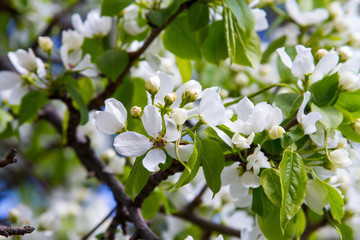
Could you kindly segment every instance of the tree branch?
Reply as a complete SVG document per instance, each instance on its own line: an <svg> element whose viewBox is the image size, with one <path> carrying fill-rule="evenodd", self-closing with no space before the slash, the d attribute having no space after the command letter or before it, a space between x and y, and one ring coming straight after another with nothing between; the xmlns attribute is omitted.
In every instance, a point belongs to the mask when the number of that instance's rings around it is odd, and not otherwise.
<svg viewBox="0 0 360 240"><path fill-rule="evenodd" d="M16 155L17 151L14 147L13 149L10 150L5 157L1 160L0 161L0 168L3 168L8 165L14 163L18 162L17 161Z"/></svg>
<svg viewBox="0 0 360 240"><path fill-rule="evenodd" d="M104 217L104 219L97 224L92 230L91 228L91 231L84 236L81 240L85 240L89 238L104 222L111 216L116 209L116 207L112 209L108 215Z"/></svg>
<svg viewBox="0 0 360 240"><path fill-rule="evenodd" d="M0 225L0 235L3 236L7 237L15 235L21 235L28 234L32 233L35 229L35 228L30 226L18 227L14 227L6 226L2 225L1 227Z"/></svg>

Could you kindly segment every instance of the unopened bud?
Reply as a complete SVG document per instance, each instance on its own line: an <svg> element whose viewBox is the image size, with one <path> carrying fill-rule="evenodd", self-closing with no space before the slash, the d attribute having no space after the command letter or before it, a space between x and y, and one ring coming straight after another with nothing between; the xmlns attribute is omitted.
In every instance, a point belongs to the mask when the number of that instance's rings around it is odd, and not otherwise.
<svg viewBox="0 0 360 240"><path fill-rule="evenodd" d="M354 126L353 126L356 133L360 134L360 118L359 118L355 120L355 122Z"/></svg>
<svg viewBox="0 0 360 240"><path fill-rule="evenodd" d="M338 47L337 51L340 57L340 61L344 62L351 58L353 55L352 51L349 46L343 46L339 48Z"/></svg>
<svg viewBox="0 0 360 240"><path fill-rule="evenodd" d="M325 49L320 49L315 53L315 57L316 61L318 61L329 52Z"/></svg>
<svg viewBox="0 0 360 240"><path fill-rule="evenodd" d="M20 216L20 212L17 208L13 208L9 211L9 215L8 217L10 221L12 224L16 224L18 221Z"/></svg>
<svg viewBox="0 0 360 240"><path fill-rule="evenodd" d="M236 74L234 78L235 83L239 86L243 86L247 84L249 82L249 78L248 75L242 72L241 72L237 74Z"/></svg>
<svg viewBox="0 0 360 240"><path fill-rule="evenodd" d="M342 16L343 15L343 11L339 2L333 2L329 5L328 9L331 17L334 18L338 16Z"/></svg>
<svg viewBox="0 0 360 240"><path fill-rule="evenodd" d="M182 98L183 102L187 102L187 103L196 101L198 99L199 95L200 94L198 90L194 88L190 88L186 90L183 94Z"/></svg>
<svg viewBox="0 0 360 240"><path fill-rule="evenodd" d="M228 97L229 95L229 91L224 89L221 89L219 94L222 99L224 99Z"/></svg>
<svg viewBox="0 0 360 240"><path fill-rule="evenodd" d="M360 46L360 33L356 32L352 33L351 32L350 37L349 43L352 47L356 47Z"/></svg>
<svg viewBox="0 0 360 240"><path fill-rule="evenodd" d="M268 64L262 64L259 69L259 71L260 75L265 76L267 76L273 73L273 68Z"/></svg>
<svg viewBox="0 0 360 240"><path fill-rule="evenodd" d="M176 94L175 92L171 92L173 93L166 94L164 98L165 105L171 105L176 99Z"/></svg>
<svg viewBox="0 0 360 240"><path fill-rule="evenodd" d="M53 48L53 40L52 42L51 38L44 36L46 37L39 36L38 39L38 43L41 49L45 52L50 52Z"/></svg>
<svg viewBox="0 0 360 240"><path fill-rule="evenodd" d="M156 75L154 76L153 76L147 79L145 83L145 87L148 92L152 95L154 95L159 91L160 87L160 78Z"/></svg>
<svg viewBox="0 0 360 240"><path fill-rule="evenodd" d="M353 73L351 72L345 72L345 73L340 75L340 81L341 89L349 91L354 91L358 89L359 85L359 77Z"/></svg>
<svg viewBox="0 0 360 240"><path fill-rule="evenodd" d="M130 110L130 114L132 118L136 119L140 117L142 111L141 107L135 106L133 106Z"/></svg>
<svg viewBox="0 0 360 240"><path fill-rule="evenodd" d="M176 108L172 110L171 117L175 122L177 125L181 125L185 122L188 117L187 111L185 109L181 108Z"/></svg>
<svg viewBox="0 0 360 240"><path fill-rule="evenodd" d="M350 29L351 25L351 22L346 18L342 16L338 16L334 19L333 23L334 21L334 27L335 31L340 32L346 32Z"/></svg>
<svg viewBox="0 0 360 240"><path fill-rule="evenodd" d="M270 130L269 132L269 136L272 140L276 139L281 138L285 131L281 126L275 125L277 126L273 126Z"/></svg>
<svg viewBox="0 0 360 240"><path fill-rule="evenodd" d="M335 168L346 168L352 165L352 162L350 158L349 159L349 154L346 150L342 149L338 149L333 151L329 153L330 160Z"/></svg>

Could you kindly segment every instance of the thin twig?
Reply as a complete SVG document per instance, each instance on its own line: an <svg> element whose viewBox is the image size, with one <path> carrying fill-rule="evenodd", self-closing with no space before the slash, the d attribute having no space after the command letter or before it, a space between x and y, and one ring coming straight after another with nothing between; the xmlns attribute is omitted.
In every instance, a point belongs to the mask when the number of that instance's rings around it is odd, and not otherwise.
<svg viewBox="0 0 360 240"><path fill-rule="evenodd" d="M0 167L3 168L8 165L14 163L18 162L17 161L16 155L17 151L14 147L13 149L10 150L5 157L1 160L0 161Z"/></svg>
<svg viewBox="0 0 360 240"><path fill-rule="evenodd" d="M187 204L184 208L185 209L190 212L192 212L195 208L199 206L202 201L202 198L207 189L207 185L205 184L201 190L193 200Z"/></svg>
<svg viewBox="0 0 360 240"><path fill-rule="evenodd" d="M86 240L87 239L102 225L113 213L116 209L116 207L113 209L112 209L108 215L104 217L104 219L100 222L92 229L91 230L91 231L82 238L82 240Z"/></svg>

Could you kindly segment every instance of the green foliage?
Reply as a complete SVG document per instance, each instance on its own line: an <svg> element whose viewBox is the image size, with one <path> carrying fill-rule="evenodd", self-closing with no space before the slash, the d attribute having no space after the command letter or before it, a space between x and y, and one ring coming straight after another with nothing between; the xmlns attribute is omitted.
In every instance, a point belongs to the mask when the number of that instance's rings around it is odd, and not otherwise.
<svg viewBox="0 0 360 240"><path fill-rule="evenodd" d="M117 51L109 50L105 52L98 56L97 60L97 64L101 71L108 77L113 81L116 81L120 74L124 71L128 64L129 58L129 56L126 51Z"/></svg>
<svg viewBox="0 0 360 240"><path fill-rule="evenodd" d="M181 58L194 60L199 61L201 58L200 45L195 36L193 32L191 32L187 23L187 14L183 14L179 16L167 27L163 36L163 42L165 47L170 51Z"/></svg>
<svg viewBox="0 0 360 240"><path fill-rule="evenodd" d="M342 122L343 120L343 116L341 112L337 109L333 107L329 106L319 108L313 104L312 103L311 109L312 107L312 111L316 111L320 113L321 113L322 117L320 120L320 121L325 127L325 128L329 130L337 128Z"/></svg>
<svg viewBox="0 0 360 240"><path fill-rule="evenodd" d="M37 116L37 112L48 102L47 94L46 92L36 91L31 91L28 93L22 98L18 117L19 121L19 125L20 125L33 118Z"/></svg>
<svg viewBox="0 0 360 240"><path fill-rule="evenodd" d="M101 14L107 16L112 16L117 15L120 11L128 6L134 2L134 0L102 0L101 9Z"/></svg>
<svg viewBox="0 0 360 240"><path fill-rule="evenodd" d="M228 9L230 9L232 13L235 17L238 25L242 33L243 35L244 33L245 38L249 38L252 33L255 26L255 20L246 1L244 0L225 0L226 6L227 4Z"/></svg>
<svg viewBox="0 0 360 240"><path fill-rule="evenodd" d="M260 39L255 31L254 30L251 34L249 39L245 39L240 38L239 34L235 35L237 36L236 41L236 48L235 63L242 65L254 67L255 66L260 62L262 56Z"/></svg>
<svg viewBox="0 0 360 240"><path fill-rule="evenodd" d="M209 29L208 37L206 39L202 46L202 54L205 60L206 60L211 63L216 64L218 65L221 61L226 59L228 56L228 54L226 46L226 40L224 34L223 34L225 30L223 21L217 21L213 23L212 23Z"/></svg>
<svg viewBox="0 0 360 240"><path fill-rule="evenodd" d="M128 195L134 200L135 198L140 192L146 184L148 179L150 175L150 172L143 166L142 161L145 156L144 154L143 156L136 158L136 160L128 178L125 184L125 193Z"/></svg>
<svg viewBox="0 0 360 240"><path fill-rule="evenodd" d="M149 12L148 17L151 23L151 24L155 25L159 27L163 26L169 19L178 9L182 3L186 2L186 0L175 0L177 1L173 1L168 7L161 9L150 9Z"/></svg>
<svg viewBox="0 0 360 240"><path fill-rule="evenodd" d="M182 82L184 83L190 80L191 79L192 71L192 65L190 60L179 58L181 57L176 56L176 63L178 67L182 78Z"/></svg>
<svg viewBox="0 0 360 240"><path fill-rule="evenodd" d="M149 197L144 200L141 210L144 219L152 219L159 211L162 203L164 203L164 205L167 205L167 200L166 196L162 191L157 188L149 195Z"/></svg>
<svg viewBox="0 0 360 240"><path fill-rule="evenodd" d="M213 191L214 195L220 190L221 186L221 173L224 167L225 159L221 148L216 141L211 140L207 139L203 139L202 142L203 153L202 158L202 165L206 181L209 188Z"/></svg>
<svg viewBox="0 0 360 240"><path fill-rule="evenodd" d="M276 106L280 108L282 112L283 115L287 118L288 118L292 117L300 106L302 102L302 96L299 95L295 93L284 93L276 96L275 101Z"/></svg>
<svg viewBox="0 0 360 240"><path fill-rule="evenodd" d="M67 81L66 89L72 99L76 104L74 106L78 108L80 110L80 114L81 118L80 123L82 125L86 124L88 121L88 109L86 105L83 97L81 93L83 91L82 90L77 82L72 78L68 78Z"/></svg>
<svg viewBox="0 0 360 240"><path fill-rule="evenodd" d="M305 230L307 224L305 215L302 209L300 207L300 209L297 213L294 218L296 237L299 239Z"/></svg>
<svg viewBox="0 0 360 240"><path fill-rule="evenodd" d="M83 51L83 54L87 54L87 53L91 55L91 60L92 62L96 61L97 57L103 52L103 47L101 41L101 39L95 38L84 38L84 41L81 47Z"/></svg>
<svg viewBox="0 0 360 240"><path fill-rule="evenodd" d="M271 169L264 169L261 173L260 180L261 178L261 184L268 199L276 206L280 208L281 207L282 199L282 190L280 180L280 174L277 170L273 169L269 168Z"/></svg>
<svg viewBox="0 0 360 240"><path fill-rule="evenodd" d="M339 81L339 77L338 73L336 73L329 76L324 77L323 79L311 85L309 90L312 94L312 99L315 104L321 107L329 105L336 96L336 94L338 90Z"/></svg>
<svg viewBox="0 0 360 240"><path fill-rule="evenodd" d="M196 31L208 25L209 21L209 9L207 5L203 2L201 1L197 1L191 5L188 11L188 22L190 31Z"/></svg>
<svg viewBox="0 0 360 240"><path fill-rule="evenodd" d="M277 39L270 43L270 44L266 49L263 54L261 61L262 65L263 64L268 62L271 55L279 48L283 46L285 42L287 37L286 38L286 35Z"/></svg>
<svg viewBox="0 0 360 240"><path fill-rule="evenodd" d="M284 150L283 157L279 167L280 169L280 179L281 185L282 199L280 213L280 227L283 232L286 228L286 227L289 222L295 215L299 210L304 200L306 190L307 178L304 165L302 160L300 156L296 153L289 150Z"/></svg>
<svg viewBox="0 0 360 240"><path fill-rule="evenodd" d="M262 218L266 218L271 212L271 208L274 207L273 205L266 195L263 188L260 185L260 187L253 189L253 199L251 209L252 211Z"/></svg>

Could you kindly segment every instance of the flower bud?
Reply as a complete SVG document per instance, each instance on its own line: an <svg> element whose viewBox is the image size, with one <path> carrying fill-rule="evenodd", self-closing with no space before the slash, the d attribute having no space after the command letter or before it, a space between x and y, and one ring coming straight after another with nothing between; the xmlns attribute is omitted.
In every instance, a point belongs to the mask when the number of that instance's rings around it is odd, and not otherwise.
<svg viewBox="0 0 360 240"><path fill-rule="evenodd" d="M316 61L321 61L319 60L329 52L325 49L320 49L315 53L315 57Z"/></svg>
<svg viewBox="0 0 360 240"><path fill-rule="evenodd" d="M50 52L53 48L53 40L52 42L51 38L44 36L46 37L39 36L38 39L38 43L41 49L45 52Z"/></svg>
<svg viewBox="0 0 360 240"><path fill-rule="evenodd" d="M171 117L173 119L177 125L181 125L185 122L188 117L187 112L185 109L181 108L176 108L172 110Z"/></svg>
<svg viewBox="0 0 360 240"><path fill-rule="evenodd" d="M62 43L68 45L68 50L70 51L79 49L82 45L84 41L84 37L77 32L77 31L68 29L70 30L64 30L62 33Z"/></svg>
<svg viewBox="0 0 360 240"><path fill-rule="evenodd" d="M329 12L331 17L334 18L338 16L342 16L343 15L343 11L339 2L333 2L328 6L328 10Z"/></svg>
<svg viewBox="0 0 360 240"><path fill-rule="evenodd" d="M236 74L234 79L235 83L239 86L243 86L247 84L249 82L249 78L248 75L242 72L241 72L237 74Z"/></svg>
<svg viewBox="0 0 360 240"><path fill-rule="evenodd" d="M171 105L176 99L176 94L175 92L171 92L173 93L166 94L164 98L165 105Z"/></svg>
<svg viewBox="0 0 360 240"><path fill-rule="evenodd" d="M359 135L360 133L360 118L359 118L355 120L355 123L353 127L354 127L355 133L356 131Z"/></svg>
<svg viewBox="0 0 360 240"><path fill-rule="evenodd" d="M243 136L238 133L235 133L232 138L231 142L236 146L234 147L241 149L250 148L250 146L254 138L255 134L252 132L248 137L248 138L243 137Z"/></svg>
<svg viewBox="0 0 360 240"><path fill-rule="evenodd" d="M281 126L276 125L272 127L269 132L269 136L272 140L276 139L281 138L285 131Z"/></svg>
<svg viewBox="0 0 360 240"><path fill-rule="evenodd" d="M132 118L136 119L140 117L142 111L141 107L135 106L133 106L130 110L130 114Z"/></svg>
<svg viewBox="0 0 360 240"><path fill-rule="evenodd" d="M8 217L10 221L12 224L16 224L18 221L20 217L20 212L17 208L13 208L9 211L9 215Z"/></svg>
<svg viewBox="0 0 360 240"><path fill-rule="evenodd" d="M340 57L340 61L344 62L351 58L353 56L352 49L351 51L350 47L346 46L343 46L339 48L338 47L337 51Z"/></svg>
<svg viewBox="0 0 360 240"><path fill-rule="evenodd" d="M333 164L334 167L339 168L344 168L348 167L352 165L352 162L350 158L349 159L349 154L346 150L342 149L338 149L333 151L329 154L330 156L330 160Z"/></svg>
<svg viewBox="0 0 360 240"><path fill-rule="evenodd" d="M347 32L350 28L352 23L349 20L342 16L337 16L334 20L334 27L335 31L340 32Z"/></svg>
<svg viewBox="0 0 360 240"><path fill-rule="evenodd" d="M350 91L354 91L358 89L359 87L359 77L353 73L351 72L345 72L344 74L340 75L340 81L341 89Z"/></svg>
<svg viewBox="0 0 360 240"><path fill-rule="evenodd" d="M224 99L228 97L229 95L229 91L224 89L221 89L219 94L222 99Z"/></svg>
<svg viewBox="0 0 360 240"><path fill-rule="evenodd" d="M196 88L190 88L188 89L184 92L182 97L182 101L187 103L196 101L198 98L200 93L199 92Z"/></svg>
<svg viewBox="0 0 360 240"><path fill-rule="evenodd" d="M152 95L154 95L159 91L160 87L160 78L156 75L154 76L153 76L149 78L145 81L145 87L148 92Z"/></svg>

